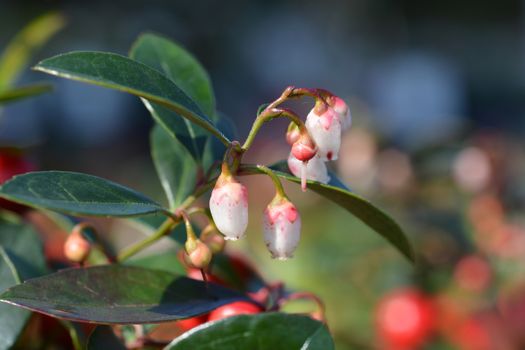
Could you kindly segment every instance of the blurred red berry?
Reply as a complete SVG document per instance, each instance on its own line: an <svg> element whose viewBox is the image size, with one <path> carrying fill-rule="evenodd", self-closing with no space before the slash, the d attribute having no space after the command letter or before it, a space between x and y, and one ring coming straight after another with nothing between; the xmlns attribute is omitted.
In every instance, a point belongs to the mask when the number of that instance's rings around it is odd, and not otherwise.
<svg viewBox="0 0 525 350"><path fill-rule="evenodd" d="M0 184L2 184L10 179L14 176L35 170L33 164L28 161L22 156L18 154L0 153ZM20 204L16 203L0 198L0 207L4 209L12 211L18 213L22 213L28 208Z"/></svg>
<svg viewBox="0 0 525 350"><path fill-rule="evenodd" d="M463 258L459 261L455 268L454 275L457 284L463 289L474 292L479 292L484 290L489 286L491 279L491 269L487 261L480 257L475 255L471 255Z"/></svg>
<svg viewBox="0 0 525 350"><path fill-rule="evenodd" d="M376 316L376 323L381 340L390 348L401 349L412 349L417 348L425 343L430 337L434 327L435 313L432 302L423 294L419 291L414 289L402 289L386 295L380 303L377 309Z"/></svg>
<svg viewBox="0 0 525 350"><path fill-rule="evenodd" d="M240 301L225 305L224 305L212 311L209 316L209 321L213 321L222 319L233 316L245 314L257 314L262 312L262 308L254 303L243 301Z"/></svg>

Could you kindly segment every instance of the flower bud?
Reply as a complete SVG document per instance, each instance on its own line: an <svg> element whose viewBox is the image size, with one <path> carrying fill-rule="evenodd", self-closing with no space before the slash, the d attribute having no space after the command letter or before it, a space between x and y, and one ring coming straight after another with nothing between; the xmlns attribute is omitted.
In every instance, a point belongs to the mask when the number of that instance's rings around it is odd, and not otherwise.
<svg viewBox="0 0 525 350"><path fill-rule="evenodd" d="M281 260L285 260L292 257L300 239L301 221L300 216L295 206L287 199L280 196L276 196L264 211L263 223L264 237L265 243L273 257Z"/></svg>
<svg viewBox="0 0 525 350"><path fill-rule="evenodd" d="M293 122L291 122L288 127L286 135L286 139L287 143L291 146L298 140L300 136L300 132L298 126Z"/></svg>
<svg viewBox="0 0 525 350"><path fill-rule="evenodd" d="M200 237L201 241L209 247L213 254L219 253L223 251L225 244L225 240L223 236L218 232L216 228L213 224L210 224L205 227L201 233Z"/></svg>
<svg viewBox="0 0 525 350"><path fill-rule="evenodd" d="M200 269L205 269L209 264L211 260L212 256L212 252L208 246L198 239L188 239L186 242L185 247L189 262L194 267Z"/></svg>
<svg viewBox="0 0 525 350"><path fill-rule="evenodd" d="M213 220L218 230L224 235L226 240L236 240L244 236L248 223L248 193L246 187L237 181L229 174L226 174L223 170L212 192L209 205Z"/></svg>
<svg viewBox="0 0 525 350"><path fill-rule="evenodd" d="M315 144L310 136L307 132L300 135L297 141L293 143L291 151L295 158L299 160L304 162L308 161L314 157L317 152L317 148Z"/></svg>
<svg viewBox="0 0 525 350"><path fill-rule="evenodd" d="M91 250L91 245L89 241L84 237L82 233L82 229L74 229L72 233L68 237L64 245L64 254L67 259L73 262L80 263L84 262L87 258Z"/></svg>
<svg viewBox="0 0 525 350"><path fill-rule="evenodd" d="M318 153L322 160L337 160L341 141L341 136L342 126L338 114L333 108L325 106L315 106L310 112L307 117L305 125L318 148ZM318 111L322 109L322 113Z"/></svg>
<svg viewBox="0 0 525 350"><path fill-rule="evenodd" d="M306 166L306 179L320 182L325 184L329 182L330 178L328 174L327 168L325 164L318 155L309 160L306 165L295 157L291 152L288 158L288 166L290 171L293 175L297 177L301 177L301 167Z"/></svg>
<svg viewBox="0 0 525 350"><path fill-rule="evenodd" d="M339 119L341 122L342 130L345 130L351 127L352 119L350 110L348 106L345 102L345 101L340 98L334 95L331 99L330 104L334 110L338 115Z"/></svg>

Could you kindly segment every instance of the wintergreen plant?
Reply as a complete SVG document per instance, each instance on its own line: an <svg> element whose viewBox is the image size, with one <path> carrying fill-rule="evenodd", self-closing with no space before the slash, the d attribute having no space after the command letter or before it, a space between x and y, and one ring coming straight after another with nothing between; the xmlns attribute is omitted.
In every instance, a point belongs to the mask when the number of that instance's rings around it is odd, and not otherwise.
<svg viewBox="0 0 525 350"><path fill-rule="evenodd" d="M74 260L87 262L82 267L60 271L16 285L0 295L2 301L66 320L106 324L145 324L192 318L232 302L250 300L247 296L215 284L209 284L155 269L126 265L129 259L158 240L173 233L182 234L186 261L206 275L209 263L224 245L224 239L234 241L254 232L246 232L248 221L248 188L238 181L241 176L267 175L275 185L276 195L264 212L261 233L272 256L279 259L290 258L299 246L301 224L308 225L283 189L282 180L298 183L341 206L385 238L410 260L415 260L409 242L395 221L365 199L348 190L324 164L338 158L341 133L351 125L350 109L343 100L324 89L287 87L277 99L262 106L254 117L252 128L243 142L236 136L234 122L216 110L214 93L208 75L194 57L174 42L155 34L144 34L139 37L130 50L129 57L103 52L72 52L46 59L33 68L38 71L65 78L126 92L140 97L156 123L151 133L151 154L169 205L163 205L134 190L93 175L62 171L39 171L16 176L0 187L0 197L17 203L73 216L140 217L155 214L166 217L154 233L118 252L111 264L95 266L86 261L89 251L93 249L77 229L75 250ZM267 348L284 349L301 348L318 349L328 349L333 346L325 326L312 318L280 313L264 313L235 317L207 324L174 341L167 349L195 348L217 337L226 338L235 331L253 334L245 339L231 339L231 345L249 347L264 330L263 342ZM287 118L291 125L283 136L290 145L289 159L270 165L244 163L243 156L251 147L261 127L277 118ZM283 106L288 100L312 99L314 106L306 118ZM195 214L205 214L209 224L199 238L192 228ZM211 192L208 208L199 206L195 201ZM106 330L100 328L91 338L96 338ZM278 311L278 307L266 306L266 311ZM180 224L186 230L176 231Z"/></svg>

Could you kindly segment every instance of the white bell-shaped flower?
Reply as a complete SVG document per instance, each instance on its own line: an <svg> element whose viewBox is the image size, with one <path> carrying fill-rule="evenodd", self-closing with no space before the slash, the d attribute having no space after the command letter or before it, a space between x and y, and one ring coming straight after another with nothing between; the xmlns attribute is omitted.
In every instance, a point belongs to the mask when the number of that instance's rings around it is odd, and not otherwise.
<svg viewBox="0 0 525 350"><path fill-rule="evenodd" d="M351 112L349 107L345 102L345 101L340 98L336 96L333 96L331 102L332 107L336 113L337 113L341 123L342 129L343 130L345 130L351 127L352 121Z"/></svg>
<svg viewBox="0 0 525 350"><path fill-rule="evenodd" d="M319 116L316 112L317 107L314 107L310 112L307 117L305 125L318 148L318 153L322 160L337 160L341 141L342 126L337 112L332 107L324 107L324 110Z"/></svg>
<svg viewBox="0 0 525 350"><path fill-rule="evenodd" d="M248 223L248 192L246 187L234 179L230 174L226 175L223 172L219 178L212 192L209 205L212 217L218 230L224 235L226 240L236 240L244 236Z"/></svg>
<svg viewBox="0 0 525 350"><path fill-rule="evenodd" d="M293 257L293 254L299 243L301 227L301 218L295 206L287 199L279 196L275 198L264 211L263 221L264 239L267 246L273 258L284 260Z"/></svg>
<svg viewBox="0 0 525 350"><path fill-rule="evenodd" d="M302 177L302 167L306 167L306 179L316 181L323 183L328 183L330 180L327 169L326 164L320 159L319 154L315 156L306 163L301 161L294 157L294 156L291 152L288 158L288 165L290 172L294 175L298 177Z"/></svg>

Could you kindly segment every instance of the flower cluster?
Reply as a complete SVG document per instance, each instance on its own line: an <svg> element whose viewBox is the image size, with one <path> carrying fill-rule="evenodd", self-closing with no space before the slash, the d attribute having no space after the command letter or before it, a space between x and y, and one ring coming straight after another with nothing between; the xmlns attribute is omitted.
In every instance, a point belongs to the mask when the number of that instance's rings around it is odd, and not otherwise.
<svg viewBox="0 0 525 350"><path fill-rule="evenodd" d="M269 105L258 117L262 122L278 116L288 116L292 121L286 133L286 139L291 147L288 163L290 171L296 176L301 177L302 186L305 191L307 179L327 183L329 178L325 162L337 159L339 151L342 131L350 126L351 120L349 108L342 99L324 90L309 90L303 89L316 98L316 103L304 122L291 111L275 108L276 103ZM235 179L232 173L236 166L225 161L210 198L209 206L212 218L218 231L222 233L226 240L237 240L245 235L248 223L248 192L246 187ZM286 196L279 180L271 170L263 166L258 166L260 170L270 176L276 188L276 195L264 211L263 224L264 240L273 258L284 260L292 257L299 242L301 227L301 219L296 207ZM294 88L285 90L285 99L293 97Z"/></svg>
<svg viewBox="0 0 525 350"><path fill-rule="evenodd" d="M303 190L305 189L305 179L312 180L327 184L330 180L325 163L325 161L337 160L341 141L341 136L342 132L351 126L351 117L350 110L345 102L340 98L326 91L319 91L319 96L314 107L309 113L306 119L305 125L307 133L301 135L299 128L292 123L289 128L286 137L287 141L292 147L288 160L288 166L290 171L296 176L301 178Z"/></svg>

